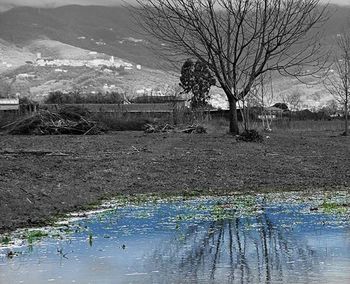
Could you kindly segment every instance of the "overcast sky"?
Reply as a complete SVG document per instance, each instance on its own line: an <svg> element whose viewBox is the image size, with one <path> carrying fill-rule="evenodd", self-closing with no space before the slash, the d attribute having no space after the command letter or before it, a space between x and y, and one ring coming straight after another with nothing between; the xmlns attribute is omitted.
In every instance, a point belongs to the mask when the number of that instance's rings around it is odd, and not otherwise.
<svg viewBox="0 0 350 284"><path fill-rule="evenodd" d="M134 2L134 0L78 0L0 0L0 7L5 8L5 7L9 8L15 5L18 6L39 6L54 7L72 4L91 5L117 5L123 3ZM327 2L346 5L344 4L350 5L350 0L321 0L321 2Z"/></svg>

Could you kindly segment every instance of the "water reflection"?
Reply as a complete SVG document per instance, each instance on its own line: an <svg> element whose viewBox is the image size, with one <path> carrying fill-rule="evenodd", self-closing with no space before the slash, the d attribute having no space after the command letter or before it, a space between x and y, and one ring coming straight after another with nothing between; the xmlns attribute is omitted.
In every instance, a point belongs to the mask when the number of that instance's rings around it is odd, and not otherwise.
<svg viewBox="0 0 350 284"><path fill-rule="evenodd" d="M334 252L328 243L323 244L312 238L317 238L318 232L309 236L306 232L294 231L294 227L288 228L282 227L265 213L253 218L235 218L231 220L224 220L216 221L200 226L193 226L188 229L183 240L176 239L155 251L152 258L156 261L152 265L163 268L162 275L169 275L175 266L179 274L175 276L182 279L199 280L207 279L211 282L223 282L231 283L235 282L240 283L293 283L318 282L319 277L322 270L322 265L331 255L328 250ZM326 236L323 231L323 236L329 241L334 241L336 236L333 234Z"/></svg>
<svg viewBox="0 0 350 284"><path fill-rule="evenodd" d="M266 202L264 198L254 198L238 202L235 199L229 202L216 198L179 202L175 202L126 207L76 223L73 232L63 239L47 238L27 249L19 248L15 250L18 255L10 259L2 250L3 255L0 259L0 283L110 283L350 283L350 242L349 238L350 224L347 214L338 214L309 211L313 205L302 203Z"/></svg>

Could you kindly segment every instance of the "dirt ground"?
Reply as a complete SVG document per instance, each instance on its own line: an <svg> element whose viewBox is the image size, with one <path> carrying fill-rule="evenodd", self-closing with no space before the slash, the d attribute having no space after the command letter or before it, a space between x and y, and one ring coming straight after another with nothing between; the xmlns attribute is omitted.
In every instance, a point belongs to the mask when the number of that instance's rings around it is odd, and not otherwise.
<svg viewBox="0 0 350 284"><path fill-rule="evenodd" d="M176 193L207 192L220 193L253 190L261 191L272 190L299 190L340 189L350 190L350 137L342 137L337 133L322 131L280 131L275 133L269 133L270 138L261 143L253 143L237 142L231 135L195 134L145 134L141 132L119 132L98 136L0 136L0 232L9 231L19 227L40 225L53 216L80 208L104 198L119 194L142 193Z"/></svg>

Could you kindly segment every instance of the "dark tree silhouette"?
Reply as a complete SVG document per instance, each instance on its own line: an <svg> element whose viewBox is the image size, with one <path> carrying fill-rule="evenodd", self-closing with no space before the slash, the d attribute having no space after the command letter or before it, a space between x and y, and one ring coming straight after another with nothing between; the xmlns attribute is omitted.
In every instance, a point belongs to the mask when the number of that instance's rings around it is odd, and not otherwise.
<svg viewBox="0 0 350 284"><path fill-rule="evenodd" d="M181 70L180 85L183 89L185 93L192 93L191 102L191 106L194 110L208 105L208 101L210 98L209 93L211 86L215 85L216 83L215 77L212 75L207 65L200 61L194 62L189 58L183 65Z"/></svg>

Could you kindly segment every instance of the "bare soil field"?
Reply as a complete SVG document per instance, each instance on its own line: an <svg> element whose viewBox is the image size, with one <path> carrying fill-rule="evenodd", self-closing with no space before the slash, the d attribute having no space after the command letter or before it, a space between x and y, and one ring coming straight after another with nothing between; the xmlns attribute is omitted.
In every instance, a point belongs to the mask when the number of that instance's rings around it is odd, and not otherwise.
<svg viewBox="0 0 350 284"><path fill-rule="evenodd" d="M145 134L141 132L119 132L98 136L0 136L0 232L9 231L19 227L41 225L49 221L51 217L87 206L102 199L122 194L152 193L167 194L223 194L233 192L261 191L302 190L342 189L350 190L350 137L339 136L339 132L314 130L310 131L295 130L291 131L279 131L267 134L271 137L262 143L237 142L233 136L222 134Z"/></svg>

